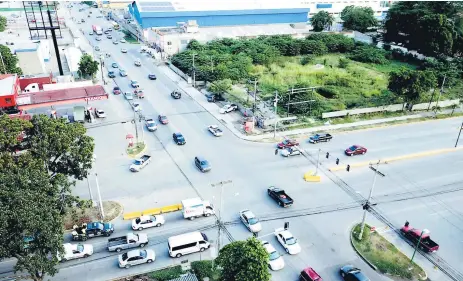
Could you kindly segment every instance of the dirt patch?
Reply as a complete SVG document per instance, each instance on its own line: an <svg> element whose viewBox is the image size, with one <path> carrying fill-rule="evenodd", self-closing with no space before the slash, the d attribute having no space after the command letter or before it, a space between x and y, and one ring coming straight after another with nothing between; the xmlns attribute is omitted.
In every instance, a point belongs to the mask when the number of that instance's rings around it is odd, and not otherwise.
<svg viewBox="0 0 463 281"><path fill-rule="evenodd" d="M143 152L147 148L146 144L142 143L137 143L136 145L135 143L133 147L128 147L126 150L127 153L129 157L135 158Z"/></svg>
<svg viewBox="0 0 463 281"><path fill-rule="evenodd" d="M71 230L74 225L79 225L93 221L101 221L100 210L98 206L83 209L75 207L75 208L68 210L64 218L64 224L65 230ZM117 217L122 213L122 205L114 201L103 201L103 207L105 215L104 222L108 222L111 221Z"/></svg>

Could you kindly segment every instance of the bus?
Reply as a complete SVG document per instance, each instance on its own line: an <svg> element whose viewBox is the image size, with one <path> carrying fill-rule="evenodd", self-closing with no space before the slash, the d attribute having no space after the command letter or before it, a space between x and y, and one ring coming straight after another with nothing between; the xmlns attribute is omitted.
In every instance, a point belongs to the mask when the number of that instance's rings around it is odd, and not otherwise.
<svg viewBox="0 0 463 281"><path fill-rule="evenodd" d="M176 257L178 258L186 254L198 252L202 252L209 248L210 244L207 237L204 233L200 232L190 232L192 233L187 233L171 237L168 240L168 249L170 257Z"/></svg>
<svg viewBox="0 0 463 281"><path fill-rule="evenodd" d="M111 23L114 30L119 30L120 28L119 24L117 22L113 21Z"/></svg>

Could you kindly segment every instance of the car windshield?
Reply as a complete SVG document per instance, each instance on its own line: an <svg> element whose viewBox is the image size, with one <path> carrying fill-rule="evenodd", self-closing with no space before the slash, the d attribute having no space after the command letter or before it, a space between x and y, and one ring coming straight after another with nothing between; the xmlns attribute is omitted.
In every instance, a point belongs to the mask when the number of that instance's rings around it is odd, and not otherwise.
<svg viewBox="0 0 463 281"><path fill-rule="evenodd" d="M101 110L96 111L100 114L104 114L104 112L105 111Z"/></svg>
<svg viewBox="0 0 463 281"><path fill-rule="evenodd" d="M129 254L126 253L122 254L122 260L124 260L124 261L128 259L128 255Z"/></svg>
<svg viewBox="0 0 463 281"><path fill-rule="evenodd" d="M277 259L281 256L280 255L277 251L273 251L275 252L270 253L269 257L270 261L272 261Z"/></svg>
<svg viewBox="0 0 463 281"><path fill-rule="evenodd" d="M146 250L141 250L140 252L140 256L144 258L148 257L147 256L147 254Z"/></svg>
<svg viewBox="0 0 463 281"><path fill-rule="evenodd" d="M253 225L258 223L258 219L256 218L249 218L248 221L250 225Z"/></svg>
<svg viewBox="0 0 463 281"><path fill-rule="evenodd" d="M293 245L297 243L297 240L293 237L291 237L287 239L286 242L287 245Z"/></svg>
<svg viewBox="0 0 463 281"><path fill-rule="evenodd" d="M140 220L142 219L138 218L134 221L138 224L142 221Z"/></svg>
<svg viewBox="0 0 463 281"><path fill-rule="evenodd" d="M353 151L357 149L357 147L356 146L352 146L348 149L352 151Z"/></svg>
<svg viewBox="0 0 463 281"><path fill-rule="evenodd" d="M184 139L184 137L182 136L177 136L177 139L181 141L185 140Z"/></svg>
<svg viewBox="0 0 463 281"><path fill-rule="evenodd" d="M200 165L201 164L203 166L207 166L208 164L208 162L206 161L201 161Z"/></svg>
<svg viewBox="0 0 463 281"><path fill-rule="evenodd" d="M77 251L79 252L83 252L84 248L85 247L81 244L78 244L77 247Z"/></svg>
<svg viewBox="0 0 463 281"><path fill-rule="evenodd" d="M140 165L143 163L139 160L135 160L134 163L136 165Z"/></svg>

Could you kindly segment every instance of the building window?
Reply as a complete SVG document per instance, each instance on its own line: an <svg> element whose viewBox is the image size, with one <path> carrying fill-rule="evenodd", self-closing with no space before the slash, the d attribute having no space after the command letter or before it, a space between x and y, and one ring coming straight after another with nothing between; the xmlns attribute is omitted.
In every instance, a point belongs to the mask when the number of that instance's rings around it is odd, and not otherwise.
<svg viewBox="0 0 463 281"><path fill-rule="evenodd" d="M12 104L12 98L5 98L5 103L8 104Z"/></svg>
<svg viewBox="0 0 463 281"><path fill-rule="evenodd" d="M173 42L169 41L168 40L167 45L171 46L169 45L172 45L172 43Z"/></svg>
<svg viewBox="0 0 463 281"><path fill-rule="evenodd" d="M185 45L188 44L188 40L181 40L181 44Z"/></svg>

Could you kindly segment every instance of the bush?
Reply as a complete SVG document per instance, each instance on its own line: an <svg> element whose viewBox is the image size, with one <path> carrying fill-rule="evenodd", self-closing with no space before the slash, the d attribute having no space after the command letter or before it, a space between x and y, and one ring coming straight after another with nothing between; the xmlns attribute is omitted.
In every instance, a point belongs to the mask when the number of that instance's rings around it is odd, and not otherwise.
<svg viewBox="0 0 463 281"><path fill-rule="evenodd" d="M340 58L339 60L339 64L338 67L340 68L344 68L344 69L348 67L349 63L349 60L344 58Z"/></svg>
<svg viewBox="0 0 463 281"><path fill-rule="evenodd" d="M301 44L301 54L305 55L306 54L311 54L319 56L327 53L328 52L328 48L327 47L323 42L319 41L308 40L304 40Z"/></svg>
<svg viewBox="0 0 463 281"><path fill-rule="evenodd" d="M306 65L314 62L315 56L316 55L306 55L302 57L301 57L300 61L301 65Z"/></svg>
<svg viewBox="0 0 463 281"><path fill-rule="evenodd" d="M368 63L382 64L386 64L390 62L386 59L386 55L387 53L385 50L379 49L375 47L367 45L359 45L350 53L349 58L356 61Z"/></svg>
<svg viewBox="0 0 463 281"><path fill-rule="evenodd" d="M156 281L165 281L177 278L183 273L182 269L180 265L175 266L167 268L156 271L149 274L148 275L148 276Z"/></svg>
<svg viewBox="0 0 463 281"><path fill-rule="evenodd" d="M203 280L205 277L209 277L212 280L214 278L213 261L209 260L203 260L201 261L195 261L191 263L191 268L193 272L199 280Z"/></svg>

